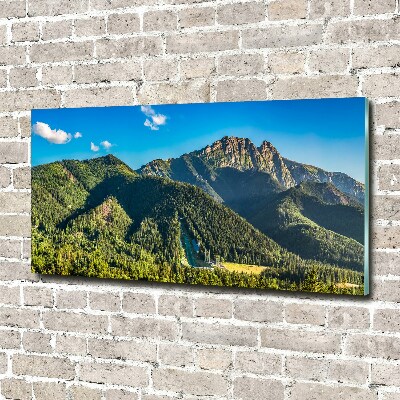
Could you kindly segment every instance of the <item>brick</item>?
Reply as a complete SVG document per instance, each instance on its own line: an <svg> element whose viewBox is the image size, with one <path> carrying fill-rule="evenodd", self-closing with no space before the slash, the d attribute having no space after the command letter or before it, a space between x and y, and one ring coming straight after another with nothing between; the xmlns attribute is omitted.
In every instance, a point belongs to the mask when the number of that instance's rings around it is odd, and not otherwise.
<svg viewBox="0 0 400 400"><path fill-rule="evenodd" d="M384 46L380 46L368 47L357 47L353 49L352 62L353 68L362 69L369 68L373 68L390 67L394 68L398 65L400 57L400 45L394 45Z"/></svg>
<svg viewBox="0 0 400 400"><path fill-rule="evenodd" d="M21 254L21 241L19 240L0 240L0 257L9 258L20 258Z"/></svg>
<svg viewBox="0 0 400 400"><path fill-rule="evenodd" d="M325 323L325 307L317 305L311 304L297 304L288 304L285 309L285 316L286 322L293 324L307 324L323 326Z"/></svg>
<svg viewBox="0 0 400 400"><path fill-rule="evenodd" d="M73 70L71 66L60 66L53 65L49 66L44 66L42 69L42 84L51 86L72 84L73 80Z"/></svg>
<svg viewBox="0 0 400 400"><path fill-rule="evenodd" d="M322 75L318 77L293 77L282 79L278 79L271 85L272 97L281 99L302 98L340 97L352 97L357 95L358 81L357 77L348 75Z"/></svg>
<svg viewBox="0 0 400 400"><path fill-rule="evenodd" d="M83 363L80 367L80 380L102 384L111 384L135 387L147 387L149 379L148 377L147 368L122 364L92 363Z"/></svg>
<svg viewBox="0 0 400 400"><path fill-rule="evenodd" d="M0 188L4 188L8 187L11 183L11 170L3 166L0 166Z"/></svg>
<svg viewBox="0 0 400 400"><path fill-rule="evenodd" d="M4 213L26 213L30 211L30 194L21 192L0 192L0 203L2 206L1 211Z"/></svg>
<svg viewBox="0 0 400 400"><path fill-rule="evenodd" d="M390 164L388 165L383 165L379 167L378 171L378 175L379 189L382 190L396 191L400 190L400 164ZM378 226L373 228L378 230ZM380 229L384 227L379 227Z"/></svg>
<svg viewBox="0 0 400 400"><path fill-rule="evenodd" d="M0 70L0 88L6 88L8 84L7 81L7 71L5 70Z"/></svg>
<svg viewBox="0 0 400 400"><path fill-rule="evenodd" d="M191 395L200 395L205 396L209 395L218 396L227 396L228 392L228 383L225 378L218 374L214 374L207 372L191 372L183 370L163 368L153 370L153 384L156 389L161 390L180 392Z"/></svg>
<svg viewBox="0 0 400 400"><path fill-rule="evenodd" d="M1 392L3 396L7 399L28 399L32 398L32 383L27 382L24 380L20 379L8 378L10 379L5 379L1 381Z"/></svg>
<svg viewBox="0 0 400 400"><path fill-rule="evenodd" d="M233 392L234 398L250 399L259 400L284 400L284 387L283 383L277 380L267 379L262 379L250 377L238 377L234 379L233 386Z"/></svg>
<svg viewBox="0 0 400 400"><path fill-rule="evenodd" d="M266 96L266 84L264 80L258 79L253 79L249 80L226 80L218 82L217 87L217 101L235 101L258 100L265 100Z"/></svg>
<svg viewBox="0 0 400 400"><path fill-rule="evenodd" d="M400 220L400 196L374 196L372 203L372 219L382 219L394 221Z"/></svg>
<svg viewBox="0 0 400 400"><path fill-rule="evenodd" d="M350 14L350 0L311 0L310 5L310 18L314 19L317 18L322 18L333 17L346 16Z"/></svg>
<svg viewBox="0 0 400 400"><path fill-rule="evenodd" d="M87 305L87 293L83 291L72 291L60 290L56 292L56 307L60 309L84 309Z"/></svg>
<svg viewBox="0 0 400 400"><path fill-rule="evenodd" d="M39 63L53 62L70 61L79 61L91 59L93 56L93 42L89 41L83 41L81 42L71 42L47 43L33 44L30 50L30 58L32 62Z"/></svg>
<svg viewBox="0 0 400 400"><path fill-rule="evenodd" d="M400 102L389 102L382 104L377 104L375 108L376 121L377 125L383 125L387 128L400 128Z"/></svg>
<svg viewBox="0 0 400 400"><path fill-rule="evenodd" d="M159 348L159 360L161 364L166 365L180 367L186 367L194 364L193 358L194 360L193 353L191 347L174 344L166 344L160 343Z"/></svg>
<svg viewBox="0 0 400 400"><path fill-rule="evenodd" d="M288 356L286 360L286 374L295 379L301 379L321 381L327 380L329 361L324 359L317 359L302 357L292 357Z"/></svg>
<svg viewBox="0 0 400 400"><path fill-rule="evenodd" d="M6 261L2 261L0 264L0 280L5 281L13 281L17 280L35 282L39 281L39 276L31 272L30 264L26 263L14 262Z"/></svg>
<svg viewBox="0 0 400 400"><path fill-rule="evenodd" d="M138 398L138 394L134 392L131 392L125 389L110 389L112 390L107 390L105 393L105 400L137 400ZM142 399L144 398L142 395Z"/></svg>
<svg viewBox="0 0 400 400"><path fill-rule="evenodd" d="M0 372L1 374L5 374L7 373L8 365L8 359L7 354L3 353L0 353Z"/></svg>
<svg viewBox="0 0 400 400"><path fill-rule="evenodd" d="M72 396L72 399L77 400L81 399L90 400L102 400L102 391L98 389L75 385L70 387L70 392Z"/></svg>
<svg viewBox="0 0 400 400"><path fill-rule="evenodd" d="M11 30L12 38L12 42L39 41L39 24L36 22L23 22L19 23L14 23Z"/></svg>
<svg viewBox="0 0 400 400"><path fill-rule="evenodd" d="M400 366L391 364L383 363L373 363L371 371L371 383L374 384L379 385L398 386L398 382L400 381Z"/></svg>
<svg viewBox="0 0 400 400"><path fill-rule="evenodd" d="M22 252L22 257L25 259L29 259L31 256L31 240L29 239L23 239L22 245L23 243Z"/></svg>
<svg viewBox="0 0 400 400"><path fill-rule="evenodd" d="M392 359L396 360L400 359L400 339L395 337L379 335L354 334L346 337L344 345L344 353L350 355L360 357L374 357Z"/></svg>
<svg viewBox="0 0 400 400"><path fill-rule="evenodd" d="M341 44L348 43L366 43L376 41L398 40L400 37L400 23L395 19L387 20L383 21L378 19L363 19L363 20L331 22L328 26L326 35L328 43L337 43Z"/></svg>
<svg viewBox="0 0 400 400"><path fill-rule="evenodd" d="M206 78L212 75L215 71L215 62L214 58L189 58L191 59L182 60L180 65L181 73L182 78L186 79L195 78Z"/></svg>
<svg viewBox="0 0 400 400"><path fill-rule="evenodd" d="M59 379L70 380L74 379L75 375L75 364L71 361L67 359L56 358L45 356L14 354L12 361L12 365L13 373L17 375L28 375L36 377L59 378Z"/></svg>
<svg viewBox="0 0 400 400"><path fill-rule="evenodd" d="M397 280L387 280L380 282L374 282L373 286L373 290L371 291L373 300L376 300L396 302L400 302L399 291L399 285Z"/></svg>
<svg viewBox="0 0 400 400"><path fill-rule="evenodd" d="M374 226L372 233L372 242L373 248L384 248L391 249L389 248L395 249L399 248L400 244L400 226Z"/></svg>
<svg viewBox="0 0 400 400"><path fill-rule="evenodd" d="M104 292L105 293L99 292L89 292L89 307L94 310L108 311L115 312L120 310L120 298L118 293Z"/></svg>
<svg viewBox="0 0 400 400"><path fill-rule="evenodd" d="M143 16L143 30L146 31L163 31L163 32L167 31L176 30L177 26L177 16L175 12L169 11L151 11L149 12L145 12Z"/></svg>
<svg viewBox="0 0 400 400"><path fill-rule="evenodd" d="M377 2L370 0L354 0L354 7L353 11L355 15L365 15L380 14L391 13L395 12L396 8L396 0L382 0Z"/></svg>
<svg viewBox="0 0 400 400"><path fill-rule="evenodd" d="M141 293L132 293L128 292L123 294L123 298L122 305L123 310L128 313L153 314L156 312L156 306L154 297L152 295Z"/></svg>
<svg viewBox="0 0 400 400"><path fill-rule="evenodd" d="M242 32L242 36L243 48L248 49L273 48L280 47L289 47L306 46L318 44L322 41L322 25L318 24L311 25L301 24L303 25L291 26L272 26L262 29L250 29Z"/></svg>
<svg viewBox="0 0 400 400"><path fill-rule="evenodd" d="M75 20L74 24L75 30L75 35L80 37L93 36L103 36L106 30L106 26L105 21L103 17L92 17L87 19L81 19Z"/></svg>
<svg viewBox="0 0 400 400"><path fill-rule="evenodd" d="M178 75L178 66L176 60L167 60L159 58L153 58L144 60L143 65L143 69L144 75L146 80L151 81L159 81L174 80Z"/></svg>
<svg viewBox="0 0 400 400"><path fill-rule="evenodd" d="M156 4L157 0L143 0L139 2L136 0L135 1L129 0L92 0L90 5L92 10L114 10L114 9L131 7L135 4L140 6L151 5Z"/></svg>
<svg viewBox="0 0 400 400"><path fill-rule="evenodd" d="M259 322L283 322L283 306L278 302L253 300L237 299L234 305L234 317L241 320Z"/></svg>
<svg viewBox="0 0 400 400"><path fill-rule="evenodd" d="M400 253L396 253L390 252L390 253L379 251L380 252L374 251L371 254L371 262L374 267L374 273L378 275L400 275L400 272L398 266L400 262Z"/></svg>
<svg viewBox="0 0 400 400"><path fill-rule="evenodd" d="M51 335L38 332L24 332L22 339L22 343L25 351L31 352L42 353L52 353L53 349L51 345Z"/></svg>
<svg viewBox="0 0 400 400"><path fill-rule="evenodd" d="M232 352L225 350L217 348L211 348L209 349L201 349L197 350L197 364L201 369L212 370L227 370L232 364Z"/></svg>
<svg viewBox="0 0 400 400"><path fill-rule="evenodd" d="M272 375L277 374L281 374L282 370L282 358L280 355L268 353L263 353L259 351L241 351L236 353L235 364L235 369L242 371L246 373L263 374Z"/></svg>
<svg viewBox="0 0 400 400"><path fill-rule="evenodd" d="M128 87L121 87L115 86L117 87L92 88L82 89L74 89L66 91L64 94L65 107L83 107L106 106L127 105L131 105L133 101L132 88Z"/></svg>
<svg viewBox="0 0 400 400"><path fill-rule="evenodd" d="M30 115L28 116L21 116L18 118L19 124L19 128L21 135L22 138L30 137L31 135L31 120Z"/></svg>
<svg viewBox="0 0 400 400"><path fill-rule="evenodd" d="M108 39L101 39L96 42L96 53L98 59L119 58L148 55L157 55L162 53L162 41L160 37L151 37L141 36L139 37L125 38L116 40Z"/></svg>
<svg viewBox="0 0 400 400"><path fill-rule="evenodd" d="M9 163L11 164L16 163L27 162L28 158L28 147L27 143L15 142L2 142L0 145L0 163Z"/></svg>
<svg viewBox="0 0 400 400"><path fill-rule="evenodd" d="M335 306L337 307L328 308L328 327L335 329L368 329L370 322L370 313L368 308L364 308L351 306L352 307L340 306Z"/></svg>
<svg viewBox="0 0 400 400"><path fill-rule="evenodd" d="M369 75L365 76L362 89L364 95L371 98L386 97L392 97L396 96L400 87L399 80L400 82L400 77L396 75L392 74L379 74L377 75Z"/></svg>
<svg viewBox="0 0 400 400"><path fill-rule="evenodd" d="M180 11L178 15L179 23L180 28L186 28L215 25L215 14L216 12L214 8L210 7L202 7L200 8L187 8Z"/></svg>
<svg viewBox="0 0 400 400"><path fill-rule="evenodd" d="M400 394L397 392L383 392L382 395L382 400L399 400L400 398Z"/></svg>
<svg viewBox="0 0 400 400"><path fill-rule="evenodd" d="M20 292L19 287L13 287L2 285L0 287L0 302L1 304L12 305L20 305Z"/></svg>
<svg viewBox="0 0 400 400"><path fill-rule="evenodd" d="M18 119L11 116L0 117L0 137L5 138L18 136Z"/></svg>
<svg viewBox="0 0 400 400"><path fill-rule="evenodd" d="M376 398L373 391L367 389L355 387L340 385L331 386L315 383L305 383L295 382L291 390L291 399L296 400L304 399L315 400L323 398L325 400L334 400L341 398L351 400L361 399L366 400L372 400Z"/></svg>
<svg viewBox="0 0 400 400"><path fill-rule="evenodd" d="M67 335L57 335L56 340L55 348L55 352L58 353L79 356L84 356L87 354L87 350L86 339L79 337Z"/></svg>
<svg viewBox="0 0 400 400"><path fill-rule="evenodd" d="M2 349L20 349L21 345L21 333L17 331L9 330L0 330L0 341L2 345Z"/></svg>
<svg viewBox="0 0 400 400"><path fill-rule="evenodd" d="M83 13L88 11L89 1L87 0L83 0L76 2L72 3L68 0L29 0L28 7L28 16L55 16L59 15L70 14Z"/></svg>
<svg viewBox="0 0 400 400"><path fill-rule="evenodd" d="M378 331L387 332L400 332L400 311L395 309L378 309L374 311L373 322L373 329Z"/></svg>
<svg viewBox="0 0 400 400"><path fill-rule="evenodd" d="M263 3L257 2L247 2L243 3L239 3L223 5L217 8L217 18L218 24L225 25L239 25L251 23L255 23L260 22L265 20L265 7Z"/></svg>
<svg viewBox="0 0 400 400"><path fill-rule="evenodd" d="M346 360L342 361L335 360L330 362L328 373L328 379L333 380L340 383L357 384L365 384L368 382L370 373L369 371L370 367L368 362L363 362Z"/></svg>
<svg viewBox="0 0 400 400"><path fill-rule="evenodd" d="M0 236L18 236L29 237L31 233L31 229L30 224L31 224L31 220L29 215L0 215Z"/></svg>
<svg viewBox="0 0 400 400"><path fill-rule="evenodd" d="M400 136L396 134L384 134L382 135L373 135L371 139L372 139L372 143L373 151L375 159L386 160L390 160L398 158L400 155Z"/></svg>
<svg viewBox="0 0 400 400"><path fill-rule="evenodd" d="M50 89L44 89L42 90L30 90L7 92L0 92L0 112L5 112L19 110L26 110L46 108L55 108L60 106L61 102L61 96L57 91ZM20 143L20 147L27 146L27 143ZM20 160L17 162L27 162L25 160ZM0 159L1 157L1 147L0 149Z"/></svg>
<svg viewBox="0 0 400 400"><path fill-rule="evenodd" d="M24 304L30 306L36 306L49 307L49 308L53 307L53 293L51 288L34 286L25 286L24 289Z"/></svg>
<svg viewBox="0 0 400 400"><path fill-rule="evenodd" d="M133 81L141 78L141 66L139 62L135 61L130 61L128 62L104 63L75 66L75 81L78 83L95 83L100 82L123 81Z"/></svg>
<svg viewBox="0 0 400 400"><path fill-rule="evenodd" d="M13 169L13 185L15 189L21 189L30 188L31 186L31 174L30 167L23 167L19 168Z"/></svg>
<svg viewBox="0 0 400 400"><path fill-rule="evenodd" d="M26 63L26 47L24 46L13 46L1 47L0 45L0 65L10 65L14 66L24 64ZM14 111L16 110L11 110Z"/></svg>
<svg viewBox="0 0 400 400"><path fill-rule="evenodd" d="M325 50L320 50L312 51L309 58L308 65L309 69L313 72L326 73L344 73L346 72L350 62L350 51L347 49L327 49Z"/></svg>
<svg viewBox="0 0 400 400"><path fill-rule="evenodd" d="M307 0L277 0L268 4L268 20L277 20L300 19L305 19L307 16Z"/></svg>
<svg viewBox="0 0 400 400"><path fill-rule="evenodd" d="M200 103L209 102L210 98L210 88L209 83L205 82L202 80L193 80L180 83L146 83L142 85L138 94L139 103L146 104L169 103Z"/></svg>
<svg viewBox="0 0 400 400"><path fill-rule="evenodd" d="M157 362L157 346L155 343L134 341L130 340L111 340L89 339L88 344L88 352L92 357L110 359L117 359L138 361L147 362Z"/></svg>
<svg viewBox="0 0 400 400"><path fill-rule="evenodd" d="M183 339L194 343L200 343L215 344L235 346L255 346L257 343L257 329L252 327L204 323L182 322L182 335Z"/></svg>
<svg viewBox="0 0 400 400"><path fill-rule="evenodd" d="M25 17L26 15L26 1L24 0L4 0L0 2L0 18L10 18Z"/></svg>
<svg viewBox="0 0 400 400"><path fill-rule="evenodd" d="M212 318L232 318L232 300L223 299L201 298L196 298L195 301L195 316L199 317Z"/></svg>
<svg viewBox="0 0 400 400"><path fill-rule="evenodd" d="M176 339L178 332L176 323L173 321L162 320L153 318L136 318L132 319L123 317L111 317L112 334L119 336L128 336L140 338L147 338L171 340Z"/></svg>
<svg viewBox="0 0 400 400"><path fill-rule="evenodd" d="M333 333L323 331L319 332L269 328L262 328L260 333L261 335L261 345L265 347L284 350L300 351L304 351L316 353L338 353L340 350L340 335Z"/></svg>
<svg viewBox="0 0 400 400"><path fill-rule="evenodd" d="M43 313L43 324L45 328L53 331L72 332L84 333L103 334L107 333L108 323L108 317L101 315L89 315L81 313L77 313L48 311L48 312Z"/></svg>
<svg viewBox="0 0 400 400"><path fill-rule="evenodd" d="M239 54L235 55L221 56L218 60L218 74L223 75L243 76L254 75L264 72L265 67L264 62L264 57L259 54Z"/></svg>
<svg viewBox="0 0 400 400"><path fill-rule="evenodd" d="M53 21L45 22L42 27L42 39L46 41L49 40L53 40L57 39L68 38L72 36L72 20L63 20L59 21Z"/></svg>
<svg viewBox="0 0 400 400"><path fill-rule="evenodd" d="M239 41L238 32L236 31L227 31L225 32L208 32L190 33L183 35L175 35L167 36L166 41L166 51L173 54L209 52L214 52L226 50L233 50L238 48Z"/></svg>
<svg viewBox="0 0 400 400"><path fill-rule="evenodd" d="M109 34L127 34L135 32L139 32L140 28L140 22L139 15L137 14L123 13L125 14L113 14L108 17L107 29Z"/></svg>

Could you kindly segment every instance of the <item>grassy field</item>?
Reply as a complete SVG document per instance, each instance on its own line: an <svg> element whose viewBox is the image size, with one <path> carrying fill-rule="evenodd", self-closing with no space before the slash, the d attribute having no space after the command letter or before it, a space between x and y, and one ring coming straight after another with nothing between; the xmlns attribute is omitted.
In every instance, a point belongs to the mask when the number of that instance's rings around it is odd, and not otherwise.
<svg viewBox="0 0 400 400"><path fill-rule="evenodd" d="M250 274L259 274L266 269L266 267L258 266L254 265L242 264L227 262L223 262L222 264L227 270L237 272L242 272Z"/></svg>

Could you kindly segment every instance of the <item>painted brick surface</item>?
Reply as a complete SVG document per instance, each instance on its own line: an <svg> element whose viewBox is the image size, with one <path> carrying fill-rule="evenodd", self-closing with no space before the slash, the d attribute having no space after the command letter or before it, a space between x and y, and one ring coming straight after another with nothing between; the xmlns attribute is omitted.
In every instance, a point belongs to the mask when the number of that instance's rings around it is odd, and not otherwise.
<svg viewBox="0 0 400 400"><path fill-rule="evenodd" d="M97 399L101 400L244 399L339 399L394 400L400 398L400 99L399 95L400 25L398 1L330 0L223 0L216 2L205 0L0 0L0 399ZM371 116L372 212L371 297L363 299L267 292L263 293L215 288L204 292L202 288L39 276L30 273L30 108L43 108L295 98L361 96L372 98Z"/></svg>

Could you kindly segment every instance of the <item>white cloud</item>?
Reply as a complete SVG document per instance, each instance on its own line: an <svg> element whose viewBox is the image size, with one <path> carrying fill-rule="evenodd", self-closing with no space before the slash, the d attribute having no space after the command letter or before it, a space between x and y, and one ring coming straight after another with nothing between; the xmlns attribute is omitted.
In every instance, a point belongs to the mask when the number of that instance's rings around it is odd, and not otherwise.
<svg viewBox="0 0 400 400"><path fill-rule="evenodd" d="M147 118L144 123L144 126L148 127L152 130L159 130L159 126L164 125L166 124L167 116L166 116L162 114L157 114L154 109L150 106L141 106L141 111L145 114Z"/></svg>
<svg viewBox="0 0 400 400"><path fill-rule="evenodd" d="M66 144L72 139L72 135L62 130L51 129L49 125L42 122L38 122L34 124L32 129L34 134L36 134L42 137L48 141L55 144Z"/></svg>
<svg viewBox="0 0 400 400"><path fill-rule="evenodd" d="M95 152L99 151L99 146L97 146L92 142L91 141L90 148L91 150Z"/></svg>
<svg viewBox="0 0 400 400"><path fill-rule="evenodd" d="M82 134L79 132L77 132L74 134L74 138L77 138L75 139L80 138L82 137Z"/></svg>
<svg viewBox="0 0 400 400"><path fill-rule="evenodd" d="M105 140L106 141L103 141L99 144L106 150L108 150L113 146L109 141Z"/></svg>

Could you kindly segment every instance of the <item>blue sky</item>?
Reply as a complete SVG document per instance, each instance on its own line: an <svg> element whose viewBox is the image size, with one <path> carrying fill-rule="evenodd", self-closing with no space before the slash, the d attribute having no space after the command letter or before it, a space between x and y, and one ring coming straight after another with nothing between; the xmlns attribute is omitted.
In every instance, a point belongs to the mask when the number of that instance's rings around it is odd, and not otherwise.
<svg viewBox="0 0 400 400"><path fill-rule="evenodd" d="M350 98L345 99L302 100L168 105L65 109L32 110L32 164L36 165L64 159L84 159L97 157L112 153L135 169L154 159L177 157L187 152L200 149L226 135L250 138L258 146L264 140L270 141L284 157L297 161L317 166L327 170L344 172L361 182L365 182L365 165L364 161L365 147L365 98Z"/></svg>

